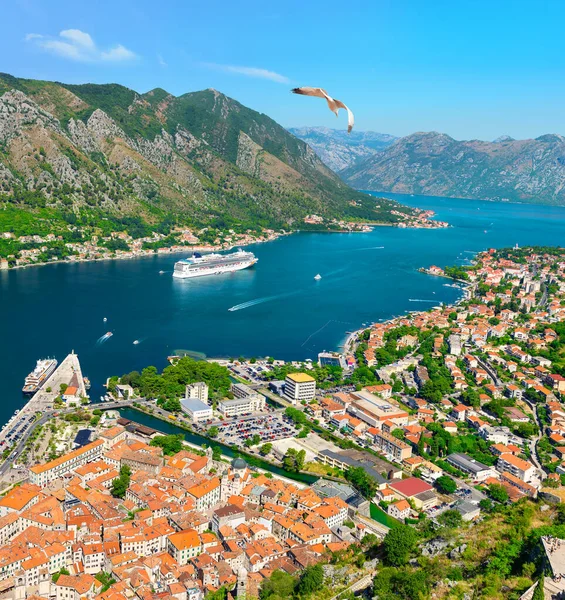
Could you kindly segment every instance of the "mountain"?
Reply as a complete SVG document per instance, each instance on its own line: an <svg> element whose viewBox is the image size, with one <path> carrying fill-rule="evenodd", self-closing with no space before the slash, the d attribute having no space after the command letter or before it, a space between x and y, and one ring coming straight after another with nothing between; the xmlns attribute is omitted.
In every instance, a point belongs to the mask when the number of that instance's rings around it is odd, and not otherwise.
<svg viewBox="0 0 565 600"><path fill-rule="evenodd" d="M308 143L325 164L337 173L359 161L375 155L377 151L387 147L397 138L391 135L374 132L359 132L354 130L349 134L343 130L338 130L321 127L304 127L300 128L288 128L291 133L302 140Z"/></svg>
<svg viewBox="0 0 565 600"><path fill-rule="evenodd" d="M175 97L161 88L141 94L120 85L70 85L54 82L20 79L0 73L0 205L27 211L47 210L50 219L80 220L120 222L136 220L170 229L171 223L203 226L213 223L217 228L242 227L291 227L312 212L327 217L396 222L392 209L411 210L394 203L375 199L351 189L323 164L310 147L269 118L212 89Z"/></svg>
<svg viewBox="0 0 565 600"><path fill-rule="evenodd" d="M560 205L565 205L565 138L559 135L549 134L534 139L516 140L505 136L492 142L474 140L468 141L458 141L445 134L431 132L413 134L396 140L393 144L362 162L352 166L340 174L347 183L360 189L490 200L498 201L503 200Z"/></svg>

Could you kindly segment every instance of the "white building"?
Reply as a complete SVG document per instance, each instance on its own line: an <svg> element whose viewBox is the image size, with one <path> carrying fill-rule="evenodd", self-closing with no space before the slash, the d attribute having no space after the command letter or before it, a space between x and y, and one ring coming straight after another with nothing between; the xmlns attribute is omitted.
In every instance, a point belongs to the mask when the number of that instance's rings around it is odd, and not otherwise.
<svg viewBox="0 0 565 600"><path fill-rule="evenodd" d="M292 373L287 375L285 382L285 397L290 400L294 404L298 404L299 402L311 400L315 398L316 386L316 382L314 378L307 374L303 373Z"/></svg>
<svg viewBox="0 0 565 600"><path fill-rule="evenodd" d="M223 413L227 417L234 417L264 411L265 407L265 397L259 394L254 393L254 394L241 398L236 398L229 400L224 399L218 403L218 410Z"/></svg>
<svg viewBox="0 0 565 600"><path fill-rule="evenodd" d="M104 446L103 440L97 440L84 446L50 462L32 467L29 471L30 475L30 483L41 486L43 486L56 479L63 476L77 468L89 462L97 460L101 457Z"/></svg>
<svg viewBox="0 0 565 600"><path fill-rule="evenodd" d="M213 417L213 408L198 399L182 399L180 402L183 411L192 421L196 423L205 421Z"/></svg>
<svg viewBox="0 0 565 600"><path fill-rule="evenodd" d="M203 382L195 382L197 383L190 384L186 386L185 399L195 399L200 401L204 403L208 403L208 399L209 389L207 384Z"/></svg>

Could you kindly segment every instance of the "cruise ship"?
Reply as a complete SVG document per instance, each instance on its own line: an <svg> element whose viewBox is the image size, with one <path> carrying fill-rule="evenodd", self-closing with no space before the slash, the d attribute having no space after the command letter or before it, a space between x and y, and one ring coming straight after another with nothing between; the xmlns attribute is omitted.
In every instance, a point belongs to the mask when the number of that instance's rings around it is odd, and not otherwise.
<svg viewBox="0 0 565 600"><path fill-rule="evenodd" d="M253 253L244 251L240 249L236 252L224 255L216 254L202 255L196 252L189 258L176 262L173 273L173 277L178 278L190 278L208 275L216 275L241 270L250 267L255 264L258 260Z"/></svg>
<svg viewBox="0 0 565 600"><path fill-rule="evenodd" d="M33 394L38 391L49 377L55 370L57 366L57 360L53 359L43 359L37 361L36 367L34 369L25 379L25 383L22 391L25 394Z"/></svg>

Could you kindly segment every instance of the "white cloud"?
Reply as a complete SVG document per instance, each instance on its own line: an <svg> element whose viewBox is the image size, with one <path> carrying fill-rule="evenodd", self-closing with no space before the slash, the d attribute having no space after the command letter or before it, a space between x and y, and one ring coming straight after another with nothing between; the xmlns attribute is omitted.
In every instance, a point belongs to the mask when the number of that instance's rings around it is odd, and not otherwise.
<svg viewBox="0 0 565 600"><path fill-rule="evenodd" d="M157 58L158 62L161 67L167 67L168 65L166 61L163 58L161 54L157 54Z"/></svg>
<svg viewBox="0 0 565 600"><path fill-rule="evenodd" d="M289 78L276 72L265 69L252 67L242 66L223 65L214 63L203 63L203 66L210 68L227 72L239 74L250 77L270 80L278 83L282 83L286 84L290 83Z"/></svg>
<svg viewBox="0 0 565 600"><path fill-rule="evenodd" d="M70 29L68 30L64 30L60 32L60 37L64 38L68 40L75 45L91 50L95 49L95 45L90 35L89 34L76 29Z"/></svg>
<svg viewBox="0 0 565 600"><path fill-rule="evenodd" d="M133 59L137 56L134 53L120 44L106 52L102 52L101 55L102 60L111 61L128 61Z"/></svg>
<svg viewBox="0 0 565 600"><path fill-rule="evenodd" d="M129 62L136 58L136 54L122 45L118 44L106 50L99 49L96 45L90 34L77 29L68 29L60 32L59 36L53 37L30 33L26 35L25 40L33 44L43 50L59 56L65 58L79 62Z"/></svg>

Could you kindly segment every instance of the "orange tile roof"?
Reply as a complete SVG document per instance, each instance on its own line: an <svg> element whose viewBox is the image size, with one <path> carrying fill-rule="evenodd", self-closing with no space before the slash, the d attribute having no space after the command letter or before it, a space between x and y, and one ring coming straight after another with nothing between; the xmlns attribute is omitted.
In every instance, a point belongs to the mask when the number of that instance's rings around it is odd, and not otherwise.
<svg viewBox="0 0 565 600"><path fill-rule="evenodd" d="M31 472L38 474L48 471L75 458L79 457L90 450L104 444L102 440L97 440L84 446L47 463L38 465L30 468Z"/></svg>
<svg viewBox="0 0 565 600"><path fill-rule="evenodd" d="M185 530L171 534L168 538L171 543L179 550L197 548L201 546L200 538L196 530L192 529L188 529L190 530Z"/></svg>

